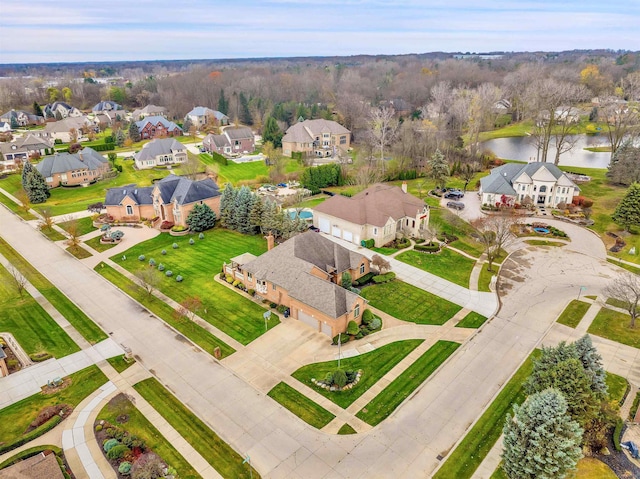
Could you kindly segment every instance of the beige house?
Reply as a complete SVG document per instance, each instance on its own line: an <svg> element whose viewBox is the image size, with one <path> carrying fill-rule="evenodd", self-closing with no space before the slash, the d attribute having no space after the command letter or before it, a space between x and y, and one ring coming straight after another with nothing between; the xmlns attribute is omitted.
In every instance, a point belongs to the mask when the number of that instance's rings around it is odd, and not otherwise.
<svg viewBox="0 0 640 479"><path fill-rule="evenodd" d="M75 130L76 136L79 139L82 135L81 129L86 128L90 128L94 126L88 118L84 116L71 116L61 120L47 123L45 127L45 134L52 139L58 139L64 143L69 143L72 139L72 130Z"/></svg>
<svg viewBox="0 0 640 479"><path fill-rule="evenodd" d="M398 233L416 237L429 225L429 208L423 201L407 192L407 186L404 182L401 187L385 184L376 184L350 198L342 195L335 195L313 209L313 223L320 231L356 244L361 244L361 240L374 239L376 247L381 247L395 239Z"/></svg>
<svg viewBox="0 0 640 479"><path fill-rule="evenodd" d="M301 152L307 156L324 157L330 157L335 156L341 153L345 153L350 146L350 140L351 132L337 122L323 119L317 119L315 120L305 120L292 125L286 132L282 140L282 151L284 156L291 157L293 152Z"/></svg>
<svg viewBox="0 0 640 479"><path fill-rule="evenodd" d="M217 185L211 178L197 181L175 175L169 175L150 187L139 187L133 184L121 187L108 189L104 204L108 214L118 221L139 221L146 219L157 218L156 227L165 222L186 227L186 220L195 204L206 204L220 217L220 193Z"/></svg>
<svg viewBox="0 0 640 479"><path fill-rule="evenodd" d="M145 144L141 150L134 155L135 167L138 169L149 169L158 166L164 166L183 163L187 161L187 150L185 146L173 138L165 138L163 139L155 139Z"/></svg>
<svg viewBox="0 0 640 479"><path fill-rule="evenodd" d="M49 188L64 186L84 185L92 183L101 178L110 171L110 166L108 160L91 148L87 147L82 150L74 154L62 153L46 157L40 162L34 166L43 176Z"/></svg>
<svg viewBox="0 0 640 479"><path fill-rule="evenodd" d="M349 250L314 232L306 232L293 237L280 245L272 248L273 238L268 236L270 250L259 257L247 254L232 259L230 264L224 264L225 271L243 282L247 289L254 289L258 297L289 308L291 317L330 337L346 331L348 322L353 320L360 325L367 301L359 295L340 286L343 273L348 272L354 281L370 272L370 260L363 255Z"/></svg>
<svg viewBox="0 0 640 479"><path fill-rule="evenodd" d="M9 375L8 368L6 362L7 355L6 354L1 344L0 345L0 378L5 377Z"/></svg>

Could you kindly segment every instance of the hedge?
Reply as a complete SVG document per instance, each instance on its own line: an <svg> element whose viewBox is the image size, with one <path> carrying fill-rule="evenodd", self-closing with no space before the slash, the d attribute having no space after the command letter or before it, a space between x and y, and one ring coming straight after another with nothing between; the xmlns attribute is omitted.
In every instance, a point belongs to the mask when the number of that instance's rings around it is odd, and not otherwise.
<svg viewBox="0 0 640 479"><path fill-rule="evenodd" d="M435 245L431 245L427 244L428 245L415 245L414 248L416 251L434 253L434 252L438 252L440 249L440 245L436 244Z"/></svg>
<svg viewBox="0 0 640 479"><path fill-rule="evenodd" d="M367 283L372 280L372 278L378 275L378 273L376 272L369 272L351 283L355 286L363 285Z"/></svg>
<svg viewBox="0 0 640 479"><path fill-rule="evenodd" d="M389 282L395 279L396 275L394 272L389 272L387 273L382 275L378 275L373 278L373 282L377 284L380 284Z"/></svg>
<svg viewBox="0 0 640 479"><path fill-rule="evenodd" d="M621 451L622 449L621 448L620 441L622 434L622 430L624 423L622 419L618 417L613 434L613 439L614 447L616 451Z"/></svg>
<svg viewBox="0 0 640 479"><path fill-rule="evenodd" d="M375 240L373 239L368 239L366 240L361 240L361 246L368 248L370 248L374 247L375 243Z"/></svg>
<svg viewBox="0 0 640 479"><path fill-rule="evenodd" d="M57 415L52 417L49 421L30 432L24 435L12 443L6 444L0 446L0 455L17 448L44 434L52 429L64 419L61 416Z"/></svg>

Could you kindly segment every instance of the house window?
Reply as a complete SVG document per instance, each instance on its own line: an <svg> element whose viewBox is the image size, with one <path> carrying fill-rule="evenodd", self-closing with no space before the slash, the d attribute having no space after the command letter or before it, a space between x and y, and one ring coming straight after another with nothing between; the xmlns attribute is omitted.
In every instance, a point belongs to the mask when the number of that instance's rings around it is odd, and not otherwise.
<svg viewBox="0 0 640 479"><path fill-rule="evenodd" d="M276 287L275 283L272 283L272 290L275 291L276 291L277 287Z"/></svg>
<svg viewBox="0 0 640 479"><path fill-rule="evenodd" d="M354 309L354 318L358 318L360 315L360 305L358 304L357 303Z"/></svg>
<svg viewBox="0 0 640 479"><path fill-rule="evenodd" d="M360 266L360 274L364 274L365 272L365 265L363 262Z"/></svg>
<svg viewBox="0 0 640 479"><path fill-rule="evenodd" d="M133 215L133 209L131 205L127 205L126 208L127 215Z"/></svg>
<svg viewBox="0 0 640 479"><path fill-rule="evenodd" d="M248 281L252 281L252 273L248 272L247 275L247 277Z"/></svg>
<svg viewBox="0 0 640 479"><path fill-rule="evenodd" d="M537 186L535 185L534 184L533 189L534 192L537 191Z"/></svg>
<svg viewBox="0 0 640 479"><path fill-rule="evenodd" d="M340 144L343 145L341 144L346 144L346 136L341 136L340 139Z"/></svg>
<svg viewBox="0 0 640 479"><path fill-rule="evenodd" d="M373 230L373 235L376 236L378 235L378 228L374 227Z"/></svg>
<svg viewBox="0 0 640 479"><path fill-rule="evenodd" d="M540 187L540 191L541 193L546 192L547 189L545 185L544 185Z"/></svg>

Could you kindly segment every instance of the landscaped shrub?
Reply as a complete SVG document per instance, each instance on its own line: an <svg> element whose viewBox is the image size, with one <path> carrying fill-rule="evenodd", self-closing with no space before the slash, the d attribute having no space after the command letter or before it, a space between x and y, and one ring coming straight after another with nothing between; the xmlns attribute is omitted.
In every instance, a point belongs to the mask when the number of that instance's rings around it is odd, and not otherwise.
<svg viewBox="0 0 640 479"><path fill-rule="evenodd" d="M152 267L156 265L156 262L152 257L149 261L149 266L153 266Z"/></svg>
<svg viewBox="0 0 640 479"><path fill-rule="evenodd" d="M108 453L112 448L116 446L121 443L117 440L118 439L112 438L104 441L103 446L103 450Z"/></svg>
<svg viewBox="0 0 640 479"><path fill-rule="evenodd" d="M177 282L181 282L183 281L183 277L181 275L177 275L175 279L176 279Z"/></svg>
<svg viewBox="0 0 640 479"><path fill-rule="evenodd" d="M171 270L167 270L165 273L165 274L167 277L171 277L173 274Z"/></svg>
<svg viewBox="0 0 640 479"><path fill-rule="evenodd" d="M176 225L171 228L171 231L176 232L182 232L187 230L188 228L184 226L180 225Z"/></svg>
<svg viewBox="0 0 640 479"><path fill-rule="evenodd" d="M271 302L269 304L271 309L272 308L276 308L278 306L277 303Z"/></svg>
<svg viewBox="0 0 640 479"><path fill-rule="evenodd" d="M131 451L126 445L122 444L118 444L110 449L107 453L107 458L112 460L116 460L121 458L130 453Z"/></svg>
<svg viewBox="0 0 640 479"><path fill-rule="evenodd" d="M362 319L362 323L366 325L370 324L370 323L374 318L375 317L373 313L370 309L365 309L363 313Z"/></svg>
<svg viewBox="0 0 640 479"><path fill-rule="evenodd" d="M158 266L158 271L164 271L165 269L165 267L161 262Z"/></svg>
<svg viewBox="0 0 640 479"><path fill-rule="evenodd" d="M178 249L178 245L177 243L173 243L172 246L173 249Z"/></svg>
<svg viewBox="0 0 640 479"><path fill-rule="evenodd" d="M194 239L192 238L189 239L189 244L192 245L196 244L195 243Z"/></svg>
<svg viewBox="0 0 640 479"><path fill-rule="evenodd" d="M241 283L240 280L235 280L234 282L233 280L232 286L236 287Z"/></svg>
<svg viewBox="0 0 640 479"><path fill-rule="evenodd" d="M164 248L161 252L162 255L166 255L167 253L167 252Z"/></svg>
<svg viewBox="0 0 640 479"><path fill-rule="evenodd" d="M378 275L373 278L373 282L377 284L380 284L389 282L395 279L396 276L394 272L389 272L382 275Z"/></svg>
<svg viewBox="0 0 640 479"><path fill-rule="evenodd" d="M146 258L145 255L141 255L138 257L139 261L145 261Z"/></svg>
<svg viewBox="0 0 640 479"><path fill-rule="evenodd" d="M205 236L204 233L200 233L198 236L199 239L202 240L206 237Z"/></svg>
<svg viewBox="0 0 640 479"><path fill-rule="evenodd" d="M370 331L374 331L381 328L382 324L382 320L378 317L374 317L367 326L369 330Z"/></svg>
<svg viewBox="0 0 640 479"><path fill-rule="evenodd" d="M131 471L131 467L132 467L131 463L127 461L125 461L119 464L118 471L119 473L125 475L129 475Z"/></svg>
<svg viewBox="0 0 640 479"><path fill-rule="evenodd" d="M228 274L225 277L225 281L230 284L232 284L234 281L234 279L232 275Z"/></svg>
<svg viewBox="0 0 640 479"><path fill-rule="evenodd" d="M364 285L371 281L373 277L378 275L378 273L376 272L369 272L361 277L356 281L352 282L354 286L359 286Z"/></svg>
<svg viewBox="0 0 640 479"><path fill-rule="evenodd" d="M333 373L332 382L337 386L341 388L345 386L347 383L347 377L345 371L341 369L338 369Z"/></svg>
<svg viewBox="0 0 640 479"><path fill-rule="evenodd" d="M366 245L364 245L368 248L373 248L375 245L375 240L373 239L369 239L367 240L366 241Z"/></svg>
<svg viewBox="0 0 640 479"><path fill-rule="evenodd" d="M248 289L247 292L250 296L254 296L255 294L255 290L253 289Z"/></svg>
<svg viewBox="0 0 640 479"><path fill-rule="evenodd" d="M437 252L441 249L439 244L427 244L425 245L415 245L414 249L417 251L421 252L425 252L432 253Z"/></svg>
<svg viewBox="0 0 640 479"><path fill-rule="evenodd" d="M616 451L621 451L620 439L621 439L622 434L622 430L624 423L622 419L623 418L617 418L617 421L614 429L613 436L612 440L613 438L614 447Z"/></svg>
<svg viewBox="0 0 640 479"><path fill-rule="evenodd" d="M53 356L52 355L46 352L42 352L38 353L30 354L29 357L33 362L41 362L51 358Z"/></svg>
<svg viewBox="0 0 640 479"><path fill-rule="evenodd" d="M95 426L95 430L96 432L100 432L103 428L103 426L99 424Z"/></svg>
<svg viewBox="0 0 640 479"><path fill-rule="evenodd" d="M351 335L355 335L358 333L359 329L359 328L356 322L352 320L348 322L347 329L347 334Z"/></svg>
<svg viewBox="0 0 640 479"><path fill-rule="evenodd" d="M333 345L337 345L340 339L340 343L343 344L349 341L350 340L350 336L344 333L341 333L332 338L332 343Z"/></svg>
<svg viewBox="0 0 640 479"><path fill-rule="evenodd" d="M285 313L285 312L288 308L286 306L282 305L278 305L276 309L277 309L277 311L283 314Z"/></svg>

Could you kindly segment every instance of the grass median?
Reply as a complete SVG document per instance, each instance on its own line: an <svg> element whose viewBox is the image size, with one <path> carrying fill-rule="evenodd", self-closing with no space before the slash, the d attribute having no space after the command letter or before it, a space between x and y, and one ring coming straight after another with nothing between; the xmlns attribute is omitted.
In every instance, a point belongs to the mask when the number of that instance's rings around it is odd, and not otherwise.
<svg viewBox="0 0 640 479"><path fill-rule="evenodd" d="M322 428L331 422L336 416L325 409L301 393L284 382L280 382L269 391L268 396L276 401L291 412L310 425L318 429Z"/></svg>
<svg viewBox="0 0 640 479"><path fill-rule="evenodd" d="M423 253L415 250L405 251L396 256L396 259L405 263L423 270L466 288L469 288L469 281L471 273L475 265L476 261L444 247L438 254Z"/></svg>
<svg viewBox="0 0 640 479"><path fill-rule="evenodd" d="M456 324L456 327L467 328L478 328L483 325L488 318L476 312L472 311L465 316L460 322Z"/></svg>
<svg viewBox="0 0 640 479"><path fill-rule="evenodd" d="M590 304L582 301L576 300L572 300L567 306L558 318L557 321L558 323L574 328L578 325L590 307Z"/></svg>

